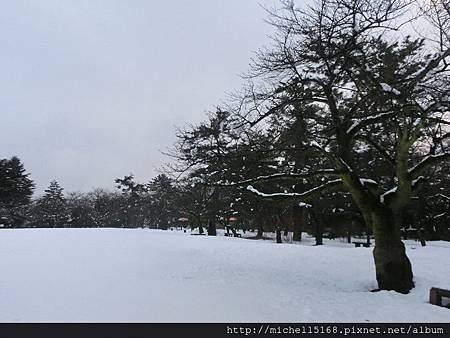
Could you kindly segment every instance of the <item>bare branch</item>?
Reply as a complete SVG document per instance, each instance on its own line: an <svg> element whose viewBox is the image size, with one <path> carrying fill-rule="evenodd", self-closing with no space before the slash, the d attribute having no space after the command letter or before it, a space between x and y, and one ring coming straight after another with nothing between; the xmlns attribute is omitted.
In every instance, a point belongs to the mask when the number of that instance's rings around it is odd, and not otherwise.
<svg viewBox="0 0 450 338"><path fill-rule="evenodd" d="M415 166L409 170L409 175L410 173L411 178L417 178L420 174L421 173L428 168L441 162L448 160L450 160L450 153L445 153L437 155L432 155L428 156L425 158Z"/></svg>

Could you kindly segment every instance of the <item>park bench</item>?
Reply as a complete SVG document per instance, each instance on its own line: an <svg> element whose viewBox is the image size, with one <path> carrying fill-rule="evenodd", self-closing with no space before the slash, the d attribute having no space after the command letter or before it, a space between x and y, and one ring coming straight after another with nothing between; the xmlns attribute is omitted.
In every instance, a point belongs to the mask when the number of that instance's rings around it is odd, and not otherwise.
<svg viewBox="0 0 450 338"><path fill-rule="evenodd" d="M237 233L224 233L224 236L229 237L238 237L238 238L242 237L241 234Z"/></svg>
<svg viewBox="0 0 450 338"><path fill-rule="evenodd" d="M207 234L203 233L191 233L191 235L198 236L204 236Z"/></svg>
<svg viewBox="0 0 450 338"><path fill-rule="evenodd" d="M447 290L434 287L430 289L430 303L438 306L450 308L450 290ZM445 299L445 302L443 302L443 299Z"/></svg>
<svg viewBox="0 0 450 338"><path fill-rule="evenodd" d="M356 247L361 247L361 245L364 247L370 247L370 244L366 242L362 242L354 241L356 242L352 242L355 246Z"/></svg>

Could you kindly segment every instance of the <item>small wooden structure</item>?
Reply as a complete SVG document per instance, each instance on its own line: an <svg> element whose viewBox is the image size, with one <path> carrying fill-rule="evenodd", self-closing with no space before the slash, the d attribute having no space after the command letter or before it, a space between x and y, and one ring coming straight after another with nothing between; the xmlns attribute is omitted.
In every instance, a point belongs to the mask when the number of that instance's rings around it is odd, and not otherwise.
<svg viewBox="0 0 450 338"><path fill-rule="evenodd" d="M450 290L447 290L433 287L430 291L430 303L438 306L450 308ZM443 299L444 298L448 299L447 300L444 304Z"/></svg>
<svg viewBox="0 0 450 338"><path fill-rule="evenodd" d="M224 235L228 237L241 237L241 233L240 235L236 230L234 226L238 220L238 218L233 216L228 219L228 225L225 226L226 230L226 232ZM231 231L233 233L230 233L230 229Z"/></svg>
<svg viewBox="0 0 450 338"><path fill-rule="evenodd" d="M181 217L176 220L176 228L181 227L182 229L189 226L189 219L185 217Z"/></svg>

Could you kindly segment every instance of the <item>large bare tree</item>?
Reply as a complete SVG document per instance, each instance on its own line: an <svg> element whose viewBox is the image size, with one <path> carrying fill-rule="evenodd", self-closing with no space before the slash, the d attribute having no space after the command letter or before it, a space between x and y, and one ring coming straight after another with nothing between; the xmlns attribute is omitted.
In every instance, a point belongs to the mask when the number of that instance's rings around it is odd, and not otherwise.
<svg viewBox="0 0 450 338"><path fill-rule="evenodd" d="M375 236L374 258L379 289L408 293L414 286L412 268L401 239L402 218L404 210L427 176L430 168L450 159L449 134L450 89L448 24L449 20L449 0L435 1L423 8L408 0L320 0L307 9L297 9L292 1L284 1L281 9L271 11L271 21L277 31L271 46L260 51L254 61L250 76L251 82L239 106L239 115L242 125L255 126L268 125L272 119L294 109L301 109L306 135L305 149L312 148L321 153L324 160L315 165L238 182L242 184L252 183L249 190L262 197L304 199L331 189L340 189L349 192ZM258 182L282 178L301 179L312 178L320 184L304 192L270 192L258 190ZM421 37L401 36L413 22L408 14L413 12L426 19L437 32L435 39L425 39ZM361 156L368 148L374 155L367 164L367 156ZM384 169L375 171L369 169L375 166Z"/></svg>

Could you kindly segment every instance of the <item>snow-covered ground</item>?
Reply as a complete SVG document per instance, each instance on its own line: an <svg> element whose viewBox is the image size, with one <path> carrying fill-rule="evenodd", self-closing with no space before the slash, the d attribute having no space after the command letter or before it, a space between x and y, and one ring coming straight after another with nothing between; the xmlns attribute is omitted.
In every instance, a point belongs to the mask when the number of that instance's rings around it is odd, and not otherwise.
<svg viewBox="0 0 450 338"><path fill-rule="evenodd" d="M0 230L0 321L124 322L303 322L403 322L450 322L450 310L427 304L430 286L450 288L450 243L434 242L423 248L415 242L407 242L408 254L413 264L417 287L408 295L386 292L370 293L376 286L372 249L352 247L337 241L332 242L339 245L311 246L311 241L306 241L306 245L275 244L271 241L258 241L225 237L191 236L187 233L173 231L101 229L72 229L24 230Z"/></svg>

